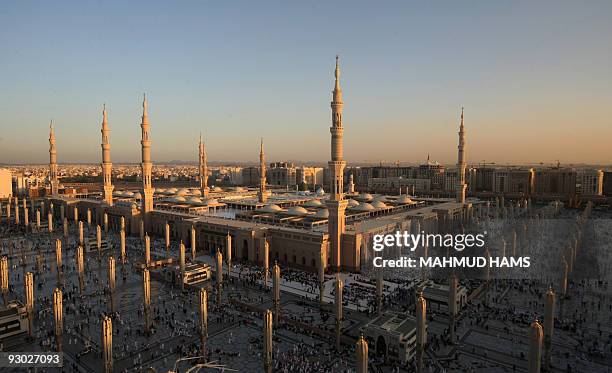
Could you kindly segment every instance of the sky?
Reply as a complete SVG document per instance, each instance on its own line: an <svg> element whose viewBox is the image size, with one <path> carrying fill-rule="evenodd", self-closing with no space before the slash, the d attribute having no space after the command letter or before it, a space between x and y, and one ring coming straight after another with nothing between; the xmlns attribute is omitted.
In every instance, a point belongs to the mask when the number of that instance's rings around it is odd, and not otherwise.
<svg viewBox="0 0 612 373"><path fill-rule="evenodd" d="M468 148L467 158L470 163L581 163L612 164L612 2L608 0L582 2L562 0L522 1L268 1L86 1L36 2L11 0L0 2L0 163L48 162L48 124L54 119L59 162L101 162L100 129L102 104L106 103L110 127L112 162L140 162L140 121L143 91L148 95L153 161L196 161L198 134L205 136L209 161L256 161L259 153L259 138L264 137L267 161L327 161L330 157L330 105L335 55L339 54L344 98L345 158L348 162L423 162L428 156L442 163L455 163L460 109L464 106Z"/></svg>

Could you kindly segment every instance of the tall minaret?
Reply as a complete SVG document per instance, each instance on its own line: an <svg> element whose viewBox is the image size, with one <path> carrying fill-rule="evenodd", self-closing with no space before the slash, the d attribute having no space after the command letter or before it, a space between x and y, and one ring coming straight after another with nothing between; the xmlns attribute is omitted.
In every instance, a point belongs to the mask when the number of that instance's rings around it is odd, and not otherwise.
<svg viewBox="0 0 612 373"><path fill-rule="evenodd" d="M200 187L201 193L203 197L207 197L209 190L207 184L208 175L207 162L207 157L205 149L205 145L200 134L199 147L199 169Z"/></svg>
<svg viewBox="0 0 612 373"><path fill-rule="evenodd" d="M466 191L465 174L466 168L465 157L466 147L465 141L464 118L464 110L462 107L461 114L461 119L460 128L458 133L459 137L458 150L458 154L457 167L459 175L458 176L458 182L456 188L456 201L459 203L465 203Z"/></svg>
<svg viewBox="0 0 612 373"><path fill-rule="evenodd" d="M329 199L326 203L329 213L328 225L331 247L330 251L332 256L331 265L334 269L339 271L341 266L341 236L344 232L345 228L345 210L347 206L347 201L343 199L343 172L346 163L343 159L343 136L342 113L343 104L342 99L342 92L339 81L340 73L338 58L336 55L335 82L335 86L333 92L333 99L331 103L332 115L332 125L330 129L331 135L331 159L328 164L331 175L330 195Z"/></svg>
<svg viewBox="0 0 612 373"><path fill-rule="evenodd" d="M263 139L262 137L260 147L260 171L259 202L264 204L267 200L266 187L266 171L265 156L263 143Z"/></svg>
<svg viewBox="0 0 612 373"><path fill-rule="evenodd" d="M112 195L114 187L111 179L112 165L110 157L109 129L107 119L107 114L106 109L104 104L103 109L103 119L101 132L102 136L102 164L103 180L104 200L109 206L113 206L113 199Z"/></svg>
<svg viewBox="0 0 612 373"><path fill-rule="evenodd" d="M49 151L50 161L49 165L50 169L50 173L49 177L51 188L51 195L55 197L58 193L59 184L57 176L57 155L55 143L55 137L53 123L51 120L50 127L50 133L49 142L50 146Z"/></svg>
<svg viewBox="0 0 612 373"><path fill-rule="evenodd" d="M152 165L150 152L151 142L149 136L149 125L147 113L147 105L146 96L143 96L143 110L141 126L142 132L141 142L142 156L142 180L143 184L142 195L142 206L141 213L143 216L146 228L147 214L153 210L153 198L152 175Z"/></svg>

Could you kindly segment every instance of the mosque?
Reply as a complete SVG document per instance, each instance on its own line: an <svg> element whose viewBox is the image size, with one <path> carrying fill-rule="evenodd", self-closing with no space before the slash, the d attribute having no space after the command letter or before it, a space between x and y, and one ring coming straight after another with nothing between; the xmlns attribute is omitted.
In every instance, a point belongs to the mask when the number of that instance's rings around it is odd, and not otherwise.
<svg viewBox="0 0 612 373"><path fill-rule="evenodd" d="M466 144L462 109L458 149L456 198L418 198L407 195L374 195L356 192L351 174L346 187L343 179L346 163L343 157L343 106L339 64L336 56L335 80L331 104L331 158L328 164L331 182L328 191L320 189L311 194L284 191L278 192L267 189L264 144L262 139L259 157L260 179L258 188L235 187L224 190L219 187L209 188L206 149L201 137L198 145L199 159L199 186L191 188L155 188L152 183L151 138L146 96L143 100L141 121L142 185L138 190L115 190L113 184L108 120L105 106L102 112L101 136L103 184L103 192L84 196L61 194L57 171L57 156L53 124L50 128L50 193L41 204L40 213L45 218L49 212L63 220L87 222L88 226L100 225L107 229L117 230L122 226L129 235L165 237L168 233L173 242L189 242L201 254L211 254L219 250L227 253L227 242L231 247L231 257L237 260L260 264L264 262L264 251L269 253L268 260L278 261L281 265L316 271L321 267L337 271L359 272L366 266L371 266L372 249L369 244L374 234L384 234L401 230L436 232L460 226L464 220L472 217L474 200L466 200L465 163Z"/></svg>

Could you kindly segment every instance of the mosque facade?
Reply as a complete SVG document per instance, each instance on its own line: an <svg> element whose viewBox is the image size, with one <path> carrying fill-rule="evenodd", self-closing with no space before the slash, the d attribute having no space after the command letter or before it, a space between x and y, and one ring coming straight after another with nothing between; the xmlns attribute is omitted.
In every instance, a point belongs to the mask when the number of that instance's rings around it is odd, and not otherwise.
<svg viewBox="0 0 612 373"><path fill-rule="evenodd" d="M329 191L319 190L309 194L268 189L265 174L266 167L263 139L260 144L259 185L255 188L236 187L224 190L217 186L209 189L206 180L208 171L206 154L201 137L198 144L199 176L200 182L192 188L154 189L152 177L151 140L146 96L143 100L141 123L141 154L142 186L136 190L115 191L111 180L112 169L107 111L104 106L102 124L102 156L103 192L83 198L58 194L57 163L55 137L52 125L49 140L51 195L45 198L45 210L52 208L54 216L87 223L89 226L104 225L106 229L118 230L122 224L127 234L145 236L164 237L166 224L170 227L170 238L177 248L179 241L190 243L192 227L195 231L196 249L199 253L212 254L218 249L225 253L229 233L233 259L263 264L265 243L269 244L269 260L277 261L282 265L315 271L320 267L355 272L370 264L372 253L369 245L373 235L404 229L426 228L432 232L442 228L447 228L468 216L471 204L465 197L465 139L462 113L459 140L457 198L433 201L411 197L405 194L391 196L357 193L352 182L345 188L343 177L346 163L343 157L343 106L339 64L336 58L335 81L331 104L331 158L328 165L330 177Z"/></svg>

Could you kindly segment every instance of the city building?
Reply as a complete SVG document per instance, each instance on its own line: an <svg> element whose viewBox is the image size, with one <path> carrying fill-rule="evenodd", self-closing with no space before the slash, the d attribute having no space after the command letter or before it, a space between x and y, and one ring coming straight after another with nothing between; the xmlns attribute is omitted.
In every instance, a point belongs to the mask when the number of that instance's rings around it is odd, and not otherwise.
<svg viewBox="0 0 612 373"><path fill-rule="evenodd" d="M10 170L6 169L0 169L0 199L4 199L9 198L13 195L12 186L12 174Z"/></svg>

